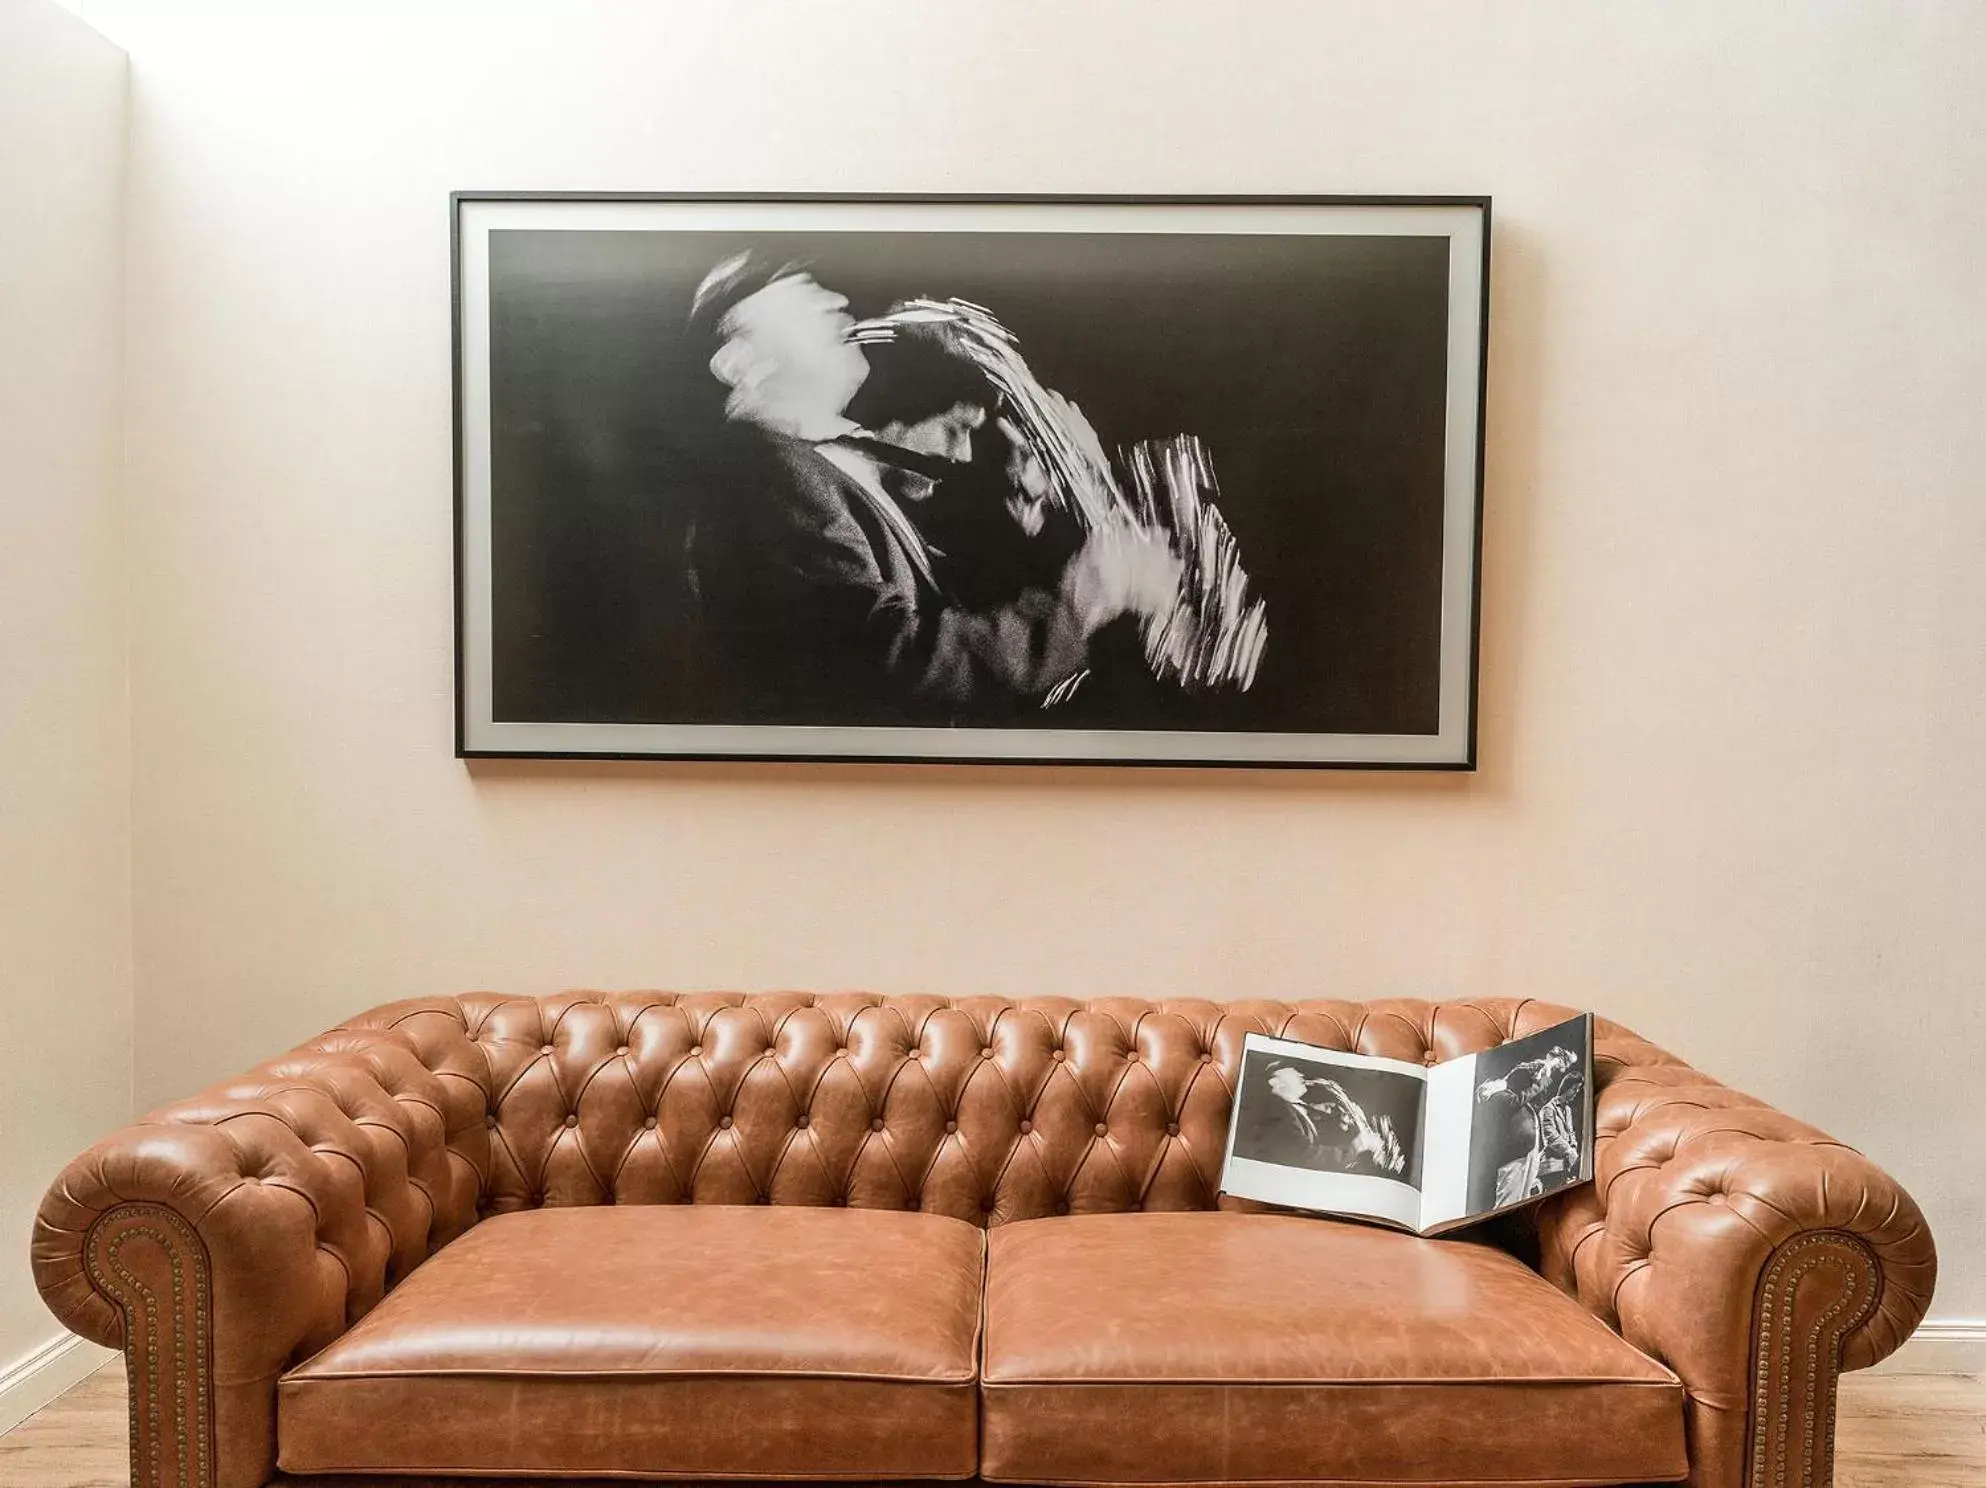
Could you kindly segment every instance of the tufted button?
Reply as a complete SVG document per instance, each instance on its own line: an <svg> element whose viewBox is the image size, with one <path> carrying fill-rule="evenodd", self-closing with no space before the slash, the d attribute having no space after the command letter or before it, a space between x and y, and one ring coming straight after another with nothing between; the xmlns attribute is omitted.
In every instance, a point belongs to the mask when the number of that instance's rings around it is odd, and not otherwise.
<svg viewBox="0 0 1986 1488"><path fill-rule="evenodd" d="M1423 1056L1422 1061L1424 1066L1431 1067L1435 1065L1439 1062L1438 1056L1433 1050L1429 1050Z"/></svg>
<svg viewBox="0 0 1986 1488"><path fill-rule="evenodd" d="M498 1118L494 1115L486 1116L486 1128L490 1130L496 1130L499 1124Z"/></svg>
<svg viewBox="0 0 1986 1488"><path fill-rule="evenodd" d="M733 1124L733 1120L731 1116L727 1114L720 1117L718 1123L720 1129L727 1129L731 1128Z"/></svg>
<svg viewBox="0 0 1986 1488"><path fill-rule="evenodd" d="M1066 1060L1066 1052L1058 1045L1052 1052L1051 1056L1054 1061L1059 1062Z"/></svg>
<svg viewBox="0 0 1986 1488"><path fill-rule="evenodd" d="M553 1051L553 1046L550 1042L541 1045L540 1051L541 1055L550 1055Z"/></svg>
<svg viewBox="0 0 1986 1488"><path fill-rule="evenodd" d="M807 1115L803 1113L796 1117L795 1125L797 1129L806 1129L809 1124L809 1119Z"/></svg>
<svg viewBox="0 0 1986 1488"><path fill-rule="evenodd" d="M623 1044L616 1047L616 1056L625 1058L630 1053L629 1045Z"/></svg>
<svg viewBox="0 0 1986 1488"><path fill-rule="evenodd" d="M762 1193L755 1198L755 1203L759 1205L768 1205L771 1203L770 1194Z"/></svg>
<svg viewBox="0 0 1986 1488"><path fill-rule="evenodd" d="M1707 1196L1706 1202L1712 1205L1724 1206L1728 1204L1728 1199L1724 1191L1714 1191Z"/></svg>
<svg viewBox="0 0 1986 1488"><path fill-rule="evenodd" d="M688 1052L692 1056L701 1056L703 1052L703 1046L699 1043L691 1046Z"/></svg>
<svg viewBox="0 0 1986 1488"><path fill-rule="evenodd" d="M1095 1124L1094 1129L1095 1135L1102 1137L1107 1135L1108 1129L1106 1123L1100 1121Z"/></svg>
<svg viewBox="0 0 1986 1488"><path fill-rule="evenodd" d="M1175 1122L1168 1122L1165 1129L1168 1136L1178 1136L1180 1131L1179 1123Z"/></svg>
<svg viewBox="0 0 1986 1488"><path fill-rule="evenodd" d="M990 1059L994 1057L995 1050L990 1046L981 1049L981 1059Z"/></svg>
<svg viewBox="0 0 1986 1488"><path fill-rule="evenodd" d="M958 1123L954 1120L948 1120L945 1124L945 1130L947 1134L952 1134L957 1132L958 1128Z"/></svg>
<svg viewBox="0 0 1986 1488"><path fill-rule="evenodd" d="M1070 1205L1065 1201L1058 1201L1054 1207L1054 1212L1058 1215L1067 1215L1070 1211Z"/></svg>
<svg viewBox="0 0 1986 1488"><path fill-rule="evenodd" d="M651 1115L646 1117L643 1124L646 1130L655 1130L658 1124L658 1120L656 1116Z"/></svg>
<svg viewBox="0 0 1986 1488"><path fill-rule="evenodd" d="M576 1113L568 1113L564 1120L564 1125L568 1128L577 1127L579 1118Z"/></svg>
<svg viewBox="0 0 1986 1488"><path fill-rule="evenodd" d="M1023 1135L1031 1133L1033 1129L1032 1122L1023 1118L1019 1125L1019 1131Z"/></svg>
<svg viewBox="0 0 1986 1488"><path fill-rule="evenodd" d="M876 1117L871 1120L870 1125L871 1132L880 1132L884 1130L885 1123L881 1117Z"/></svg>
<svg viewBox="0 0 1986 1488"><path fill-rule="evenodd" d="M1199 1057L1199 1062L1204 1065L1212 1062L1213 1057L1210 1052L1202 1052Z"/></svg>
<svg viewBox="0 0 1986 1488"><path fill-rule="evenodd" d="M991 1197L987 1197L981 1200L980 1208L982 1213L989 1214L994 1212L996 1205L996 1201Z"/></svg>
<svg viewBox="0 0 1986 1488"><path fill-rule="evenodd" d="M907 1203L906 1207L908 1211L914 1212L920 1210L921 1206L921 1200L912 1197Z"/></svg>
<svg viewBox="0 0 1986 1488"><path fill-rule="evenodd" d="M849 1202L848 1197L844 1194L838 1194L830 1201L834 1207L847 1207Z"/></svg>

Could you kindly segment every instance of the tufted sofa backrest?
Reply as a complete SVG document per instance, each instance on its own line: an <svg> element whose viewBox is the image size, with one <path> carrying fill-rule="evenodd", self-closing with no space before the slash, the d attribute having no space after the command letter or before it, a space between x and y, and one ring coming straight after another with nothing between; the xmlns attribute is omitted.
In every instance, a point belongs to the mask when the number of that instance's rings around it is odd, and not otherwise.
<svg viewBox="0 0 1986 1488"><path fill-rule="evenodd" d="M1527 1000L1246 1002L887 997L866 994L579 992L530 999L479 994L395 1003L361 1015L312 1046L329 1053L349 1041L377 1065L379 1044L407 1049L425 1070L419 1100L438 1103L448 1170L479 1216L542 1205L613 1203L772 1203L918 1209L986 1224L1075 1212L1213 1208L1244 1035L1253 1032L1426 1064L1493 1047L1571 1016L1569 1008Z"/></svg>

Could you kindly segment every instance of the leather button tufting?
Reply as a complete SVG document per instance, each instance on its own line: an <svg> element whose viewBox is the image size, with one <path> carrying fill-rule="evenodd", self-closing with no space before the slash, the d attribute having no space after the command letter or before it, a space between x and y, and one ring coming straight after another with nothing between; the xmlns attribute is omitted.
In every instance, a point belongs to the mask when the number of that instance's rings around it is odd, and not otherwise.
<svg viewBox="0 0 1986 1488"><path fill-rule="evenodd" d="M908 1201L906 1207L908 1211L915 1212L919 1210L921 1206L921 1201L914 1198Z"/></svg>
<svg viewBox="0 0 1986 1488"><path fill-rule="evenodd" d="M721 1129L728 1129L732 1127L733 1123L732 1117L728 1115L724 1115L719 1118L718 1124Z"/></svg>
<svg viewBox="0 0 1986 1488"><path fill-rule="evenodd" d="M954 1120L948 1120L945 1124L945 1130L947 1134L952 1134L957 1132L958 1128L958 1123Z"/></svg>
<svg viewBox="0 0 1986 1488"><path fill-rule="evenodd" d="M1213 1055L1209 1052L1203 1052L1199 1057L1200 1063L1205 1064L1212 1062Z"/></svg>
<svg viewBox="0 0 1986 1488"><path fill-rule="evenodd" d="M700 1044L694 1044L688 1051L691 1056L701 1056L703 1052L703 1046Z"/></svg>
<svg viewBox="0 0 1986 1488"><path fill-rule="evenodd" d="M1065 1201L1057 1203L1054 1207L1056 1215L1067 1215L1070 1211L1070 1205Z"/></svg>
<svg viewBox="0 0 1986 1488"><path fill-rule="evenodd" d="M644 1129L653 1130L657 1128L658 1124L658 1117L651 1115L644 1119Z"/></svg>
<svg viewBox="0 0 1986 1488"><path fill-rule="evenodd" d="M628 1045L623 1044L616 1047L616 1056L625 1058L630 1052Z"/></svg>
<svg viewBox="0 0 1986 1488"><path fill-rule="evenodd" d="M564 1125L568 1128L577 1127L579 1118L575 1113L569 1113L564 1119Z"/></svg>
<svg viewBox="0 0 1986 1488"><path fill-rule="evenodd" d="M870 1129L874 1132L880 1132L884 1130L885 1123L882 1118L878 1117L872 1119L870 1123Z"/></svg>
<svg viewBox="0 0 1986 1488"><path fill-rule="evenodd" d="M981 1059L990 1059L994 1057L994 1050L990 1045L981 1049Z"/></svg>
<svg viewBox="0 0 1986 1488"><path fill-rule="evenodd" d="M550 1042L541 1045L540 1051L541 1055L550 1055L553 1051L553 1046Z"/></svg>
<svg viewBox="0 0 1986 1488"><path fill-rule="evenodd" d="M1176 1122L1168 1122L1165 1129L1168 1136L1178 1136L1180 1132L1180 1125Z"/></svg>
<svg viewBox="0 0 1986 1488"><path fill-rule="evenodd" d="M498 1117L491 1115L486 1118L486 1128L490 1130L496 1130L499 1124Z"/></svg>
<svg viewBox="0 0 1986 1488"><path fill-rule="evenodd" d="M1108 1129L1106 1123L1102 1122L1097 1122L1094 1127L1095 1136L1102 1137L1107 1135Z"/></svg>
<svg viewBox="0 0 1986 1488"><path fill-rule="evenodd" d="M1019 1132L1024 1135L1031 1133L1033 1129L1033 1123L1029 1120L1023 1119L1019 1124Z"/></svg>
<svg viewBox="0 0 1986 1488"><path fill-rule="evenodd" d="M806 1129L809 1124L809 1118L806 1114L801 1114L796 1117L795 1123L796 1129Z"/></svg>
<svg viewBox="0 0 1986 1488"><path fill-rule="evenodd" d="M1051 1056L1054 1061L1059 1062L1066 1060L1066 1054L1064 1050L1058 1046L1052 1052Z"/></svg>

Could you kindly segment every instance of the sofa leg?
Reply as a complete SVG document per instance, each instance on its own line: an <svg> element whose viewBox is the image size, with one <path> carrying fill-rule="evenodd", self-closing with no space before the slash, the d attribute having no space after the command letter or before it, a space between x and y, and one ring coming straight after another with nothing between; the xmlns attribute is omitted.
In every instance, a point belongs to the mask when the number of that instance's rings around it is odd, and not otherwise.
<svg viewBox="0 0 1986 1488"><path fill-rule="evenodd" d="M110 1208L93 1226L85 1244L86 1265L94 1286L120 1308L124 1322L124 1348L129 1400L132 1488L213 1488L215 1477L210 1274L206 1248L192 1228L172 1210L155 1204L129 1203Z"/></svg>
<svg viewBox="0 0 1986 1488"><path fill-rule="evenodd" d="M1760 1281L1755 1316L1748 1488L1832 1488L1837 1387L1843 1339L1866 1321L1877 1305L1880 1273L1875 1256L1860 1239L1841 1231L1820 1231L1798 1236L1775 1251Z"/></svg>

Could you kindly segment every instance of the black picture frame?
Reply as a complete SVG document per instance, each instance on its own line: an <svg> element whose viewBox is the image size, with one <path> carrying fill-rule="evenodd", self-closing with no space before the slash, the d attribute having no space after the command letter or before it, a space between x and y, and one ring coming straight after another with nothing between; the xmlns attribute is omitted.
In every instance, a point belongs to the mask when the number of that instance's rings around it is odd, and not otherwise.
<svg viewBox="0 0 1986 1488"><path fill-rule="evenodd" d="M1482 535L1491 247L1491 200L1487 195L1197 194L1082 194L457 191L449 196L454 483L455 753L460 759L645 760L955 764L1186 766L1227 768L1469 771L1476 768ZM1439 715L1435 729L1414 734L1294 733L1278 729L1010 728L951 723L779 724L499 717L490 678L496 666L490 620L501 583L489 542L495 412L490 403L488 233L505 230L474 219L485 210L570 213L613 208L888 209L894 213L971 209L1371 213L1377 240L1404 215L1446 214L1442 220L1473 222L1473 230L1447 233L1450 263L1440 565ZM482 275L465 288L465 250L480 232L485 243ZM555 231L671 231L604 223L596 229L561 226ZM1427 745L1403 752L1377 746L1403 736ZM483 336L474 348L465 347L465 334L480 318ZM1298 744L1263 753L1265 739ZM747 235L785 230L758 226L738 229Z"/></svg>

